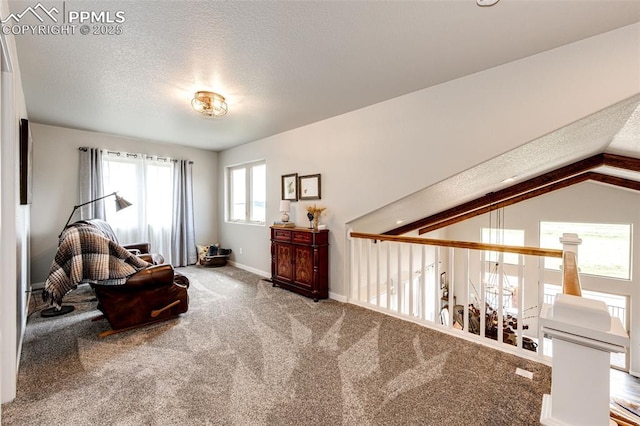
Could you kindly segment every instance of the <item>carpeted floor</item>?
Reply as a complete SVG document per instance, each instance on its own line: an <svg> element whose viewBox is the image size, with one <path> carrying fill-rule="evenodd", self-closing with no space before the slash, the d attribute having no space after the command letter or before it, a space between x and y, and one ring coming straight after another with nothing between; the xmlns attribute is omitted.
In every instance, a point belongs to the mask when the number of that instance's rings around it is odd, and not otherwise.
<svg viewBox="0 0 640 426"><path fill-rule="evenodd" d="M191 279L189 312L177 319L100 339L98 333L109 328L105 321L90 322L98 313L87 285L67 295L65 302L75 301L76 311L63 317L44 319L37 312L30 317L24 342L16 400L2 406L3 425L229 425L320 425L407 425L538 425L543 394L550 392L550 368L372 311L329 300L317 302L275 287L257 276L232 267L210 269L196 266L179 269ZM515 375L516 366L534 372L533 380Z"/></svg>

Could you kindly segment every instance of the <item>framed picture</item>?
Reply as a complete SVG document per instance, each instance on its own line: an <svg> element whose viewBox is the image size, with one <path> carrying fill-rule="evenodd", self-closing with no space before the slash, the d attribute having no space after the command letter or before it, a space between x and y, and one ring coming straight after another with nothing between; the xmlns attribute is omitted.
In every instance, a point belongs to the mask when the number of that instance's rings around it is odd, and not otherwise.
<svg viewBox="0 0 640 426"><path fill-rule="evenodd" d="M20 126L19 157L20 196L20 204L31 204L32 200L32 163L33 159L32 146L32 139L27 119L20 119Z"/></svg>
<svg viewBox="0 0 640 426"><path fill-rule="evenodd" d="M282 175L281 191L282 195L282 200L298 201L298 188L297 190L298 182L298 176L296 172L292 174Z"/></svg>
<svg viewBox="0 0 640 426"><path fill-rule="evenodd" d="M440 289L444 289L446 286L446 272L442 272L440 275Z"/></svg>
<svg viewBox="0 0 640 426"><path fill-rule="evenodd" d="M299 200L314 200L321 199L321 174L316 174L312 175L307 175L298 177L299 195Z"/></svg>

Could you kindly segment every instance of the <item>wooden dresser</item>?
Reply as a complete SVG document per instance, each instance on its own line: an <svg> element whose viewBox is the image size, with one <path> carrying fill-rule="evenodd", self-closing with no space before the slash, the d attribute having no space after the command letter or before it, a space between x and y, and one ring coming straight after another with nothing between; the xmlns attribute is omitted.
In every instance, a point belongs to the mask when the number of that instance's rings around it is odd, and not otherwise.
<svg viewBox="0 0 640 426"><path fill-rule="evenodd" d="M328 230L315 230L303 228L289 228L271 227L271 269L273 285L287 289L312 298L316 302L320 299L328 298Z"/></svg>

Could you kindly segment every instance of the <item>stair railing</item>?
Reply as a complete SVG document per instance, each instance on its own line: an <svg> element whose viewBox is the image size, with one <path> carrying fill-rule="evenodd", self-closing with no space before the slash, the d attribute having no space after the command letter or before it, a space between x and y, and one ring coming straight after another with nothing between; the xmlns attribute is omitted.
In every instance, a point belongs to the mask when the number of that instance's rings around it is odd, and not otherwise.
<svg viewBox="0 0 640 426"><path fill-rule="evenodd" d="M544 338L538 320L540 310L544 302L544 257L563 258L562 250L413 237L349 232L349 241L348 302L399 317L467 339L515 353L528 358L549 362L550 358L544 355ZM507 254L515 254L518 262L505 264L504 259Z"/></svg>

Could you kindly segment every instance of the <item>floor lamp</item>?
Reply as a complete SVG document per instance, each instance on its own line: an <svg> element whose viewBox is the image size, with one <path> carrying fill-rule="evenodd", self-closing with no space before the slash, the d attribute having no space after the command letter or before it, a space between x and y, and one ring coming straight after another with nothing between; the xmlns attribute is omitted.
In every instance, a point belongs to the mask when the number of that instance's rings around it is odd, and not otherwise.
<svg viewBox="0 0 640 426"><path fill-rule="evenodd" d="M111 196L115 196L115 208L116 212L132 205L132 204L117 194L117 191L109 194L81 204L75 205L63 229L58 237L59 238L67 227L76 211L80 207L93 203ZM64 305L59 307L52 307L41 311L41 317L52 317L66 314L71 312L76 308L71 305Z"/></svg>

